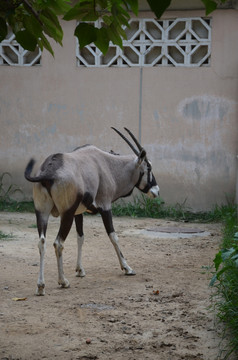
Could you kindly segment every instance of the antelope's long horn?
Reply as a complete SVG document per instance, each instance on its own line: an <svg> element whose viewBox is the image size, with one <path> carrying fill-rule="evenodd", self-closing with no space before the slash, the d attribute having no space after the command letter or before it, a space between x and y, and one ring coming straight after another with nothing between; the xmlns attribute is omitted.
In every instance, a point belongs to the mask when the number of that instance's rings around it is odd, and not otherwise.
<svg viewBox="0 0 238 360"><path fill-rule="evenodd" d="M130 130L125 127L124 128L128 133L131 137L137 146L140 152L143 148L135 137Z"/></svg>
<svg viewBox="0 0 238 360"><path fill-rule="evenodd" d="M124 128L129 134L134 141L138 148L140 152L144 149L143 148L141 145L130 130L125 127ZM145 159L148 164L148 160L146 155Z"/></svg>
<svg viewBox="0 0 238 360"><path fill-rule="evenodd" d="M111 127L114 131L118 133L123 139L130 147L137 156L139 155L139 153L136 149L130 142L120 131L113 127Z"/></svg>
<svg viewBox="0 0 238 360"><path fill-rule="evenodd" d="M134 141L140 151L143 149L143 148L139 142L129 129L128 129L124 127L124 128L128 133L130 136Z"/></svg>

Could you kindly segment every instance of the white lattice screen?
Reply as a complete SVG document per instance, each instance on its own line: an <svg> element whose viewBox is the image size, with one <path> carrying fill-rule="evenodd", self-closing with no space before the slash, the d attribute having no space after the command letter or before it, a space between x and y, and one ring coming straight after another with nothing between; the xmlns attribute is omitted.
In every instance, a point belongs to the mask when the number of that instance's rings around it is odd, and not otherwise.
<svg viewBox="0 0 238 360"><path fill-rule="evenodd" d="M9 32L7 38L0 42L0 66L2 65L15 66L31 66L38 65L40 64L41 56L41 52L39 48L38 48L33 52L24 49L19 45L15 39L15 35L10 31Z"/></svg>
<svg viewBox="0 0 238 360"><path fill-rule="evenodd" d="M78 43L76 49L77 65L87 67L108 67L112 66L119 67L129 67L142 66L146 67L159 66L185 66L192 67L207 66L210 64L211 50L211 19L198 17L192 18L182 18L162 20L146 19L130 19L130 29L126 29L127 36L127 40L123 41L124 50L110 43L108 54L104 56L98 48L93 44L88 46L80 50ZM100 23L96 22L96 26L100 27Z"/></svg>

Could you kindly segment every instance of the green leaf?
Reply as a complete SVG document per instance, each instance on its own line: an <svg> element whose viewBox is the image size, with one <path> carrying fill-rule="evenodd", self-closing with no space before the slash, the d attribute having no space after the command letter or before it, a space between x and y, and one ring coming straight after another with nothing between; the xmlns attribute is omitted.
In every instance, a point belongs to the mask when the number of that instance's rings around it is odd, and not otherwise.
<svg viewBox="0 0 238 360"><path fill-rule="evenodd" d="M217 6L217 3L215 1L211 0L200 0L204 3L206 10L206 15L208 15L215 10L216 10Z"/></svg>
<svg viewBox="0 0 238 360"><path fill-rule="evenodd" d="M6 38L8 31L7 25L5 21L1 16L0 18L0 42L4 40Z"/></svg>
<svg viewBox="0 0 238 360"><path fill-rule="evenodd" d="M82 48L91 43L96 41L97 40L97 36L95 27L92 25L85 23L80 23L76 28L74 34L78 39L80 46L80 48Z"/></svg>
<svg viewBox="0 0 238 360"><path fill-rule="evenodd" d="M94 41L95 44L105 56L106 52L107 53L109 46L110 38L109 40L107 29L103 28L99 28L101 29L96 29L96 33L97 37L96 41Z"/></svg>
<svg viewBox="0 0 238 360"><path fill-rule="evenodd" d="M138 0L125 0L122 2L124 2L128 10L131 10L137 17L138 15Z"/></svg>
<svg viewBox="0 0 238 360"><path fill-rule="evenodd" d="M160 18L168 7L170 6L171 0L147 0L148 3L151 9L155 14L158 17L156 18Z"/></svg>
<svg viewBox="0 0 238 360"><path fill-rule="evenodd" d="M93 22L97 20L98 20L99 16L99 14L93 10L93 11L86 13L85 16L82 16L82 21L91 21L89 22L93 21Z"/></svg>
<svg viewBox="0 0 238 360"><path fill-rule="evenodd" d="M73 19L77 19L79 14L80 17L81 15L81 13L79 8L79 4L77 4L74 8L70 9L64 16L63 19L68 21Z"/></svg>
<svg viewBox="0 0 238 360"><path fill-rule="evenodd" d="M40 15L40 19L43 23L44 24L43 29L45 33L51 37L57 42L59 42L62 46L63 31L59 23L57 16L48 8L48 9L43 10L41 14Z"/></svg>
<svg viewBox="0 0 238 360"><path fill-rule="evenodd" d="M130 18L130 16L126 10L118 4L113 4L112 9L112 13L115 17L119 16L123 16L128 19Z"/></svg>
<svg viewBox="0 0 238 360"><path fill-rule="evenodd" d="M108 35L110 40L116 45L120 46L121 48L123 47L122 40L117 30L117 29L114 24L110 24L112 25L108 28Z"/></svg>
<svg viewBox="0 0 238 360"><path fill-rule="evenodd" d="M51 9L47 8L48 9L44 9L41 13L41 15L48 19L51 23L55 25L56 28L60 31L62 31L62 29L57 16L56 15Z"/></svg>
<svg viewBox="0 0 238 360"><path fill-rule="evenodd" d="M51 0L49 5L54 11L56 15L60 15L64 14L68 11L69 11L71 7L69 1L65 0Z"/></svg>
<svg viewBox="0 0 238 360"><path fill-rule="evenodd" d="M238 259L238 254L236 254L232 256L231 259L231 260L236 262Z"/></svg>
<svg viewBox="0 0 238 360"><path fill-rule="evenodd" d="M83 1L85 2L80 2L76 4L73 8L68 11L63 18L63 19L68 21L73 19L80 20L84 17L91 13L95 12L94 5L94 3L90 1Z"/></svg>
<svg viewBox="0 0 238 360"><path fill-rule="evenodd" d="M218 280L219 280L220 276L225 272L228 270L232 269L232 266L228 265L230 266L227 266L223 267L219 272L218 271L216 275Z"/></svg>
<svg viewBox="0 0 238 360"><path fill-rule="evenodd" d="M109 7L110 5L109 1L107 0L97 0L98 7L99 5L101 9L105 9Z"/></svg>
<svg viewBox="0 0 238 360"><path fill-rule="evenodd" d="M223 249L221 252L222 259L223 263L225 261L233 255L235 251L235 250L233 247L228 249Z"/></svg>
<svg viewBox="0 0 238 360"><path fill-rule="evenodd" d="M27 30L31 33L35 35L34 36L38 38L41 34L43 29L40 23L34 16L30 16L26 15L23 20L24 25Z"/></svg>
<svg viewBox="0 0 238 360"><path fill-rule="evenodd" d="M125 39L127 39L127 36L125 30L123 29L122 28L119 24L116 28L117 31L121 38L122 37Z"/></svg>
<svg viewBox="0 0 238 360"><path fill-rule="evenodd" d="M27 30L21 30L15 34L17 42L25 49L30 51L34 51L37 45L37 39Z"/></svg>
<svg viewBox="0 0 238 360"><path fill-rule="evenodd" d="M43 47L44 48L49 51L52 55L54 58L54 52L49 42L45 36L43 35L45 34L41 34L41 38L39 40L38 38L38 43L42 51Z"/></svg>
<svg viewBox="0 0 238 360"><path fill-rule="evenodd" d="M110 16L106 15L102 17L103 20L106 25L110 26L112 24L113 20L114 19Z"/></svg>
<svg viewBox="0 0 238 360"><path fill-rule="evenodd" d="M62 45L62 33L58 31L58 29L53 25L51 21L44 16L40 16L40 18L44 25L43 28L44 32L49 36L54 39L54 40Z"/></svg>
<svg viewBox="0 0 238 360"><path fill-rule="evenodd" d="M234 259L235 266L238 268L238 259Z"/></svg>
<svg viewBox="0 0 238 360"><path fill-rule="evenodd" d="M119 14L117 17L117 21L119 26L121 27L121 25L126 25L124 26L129 27L128 19L126 19L123 15Z"/></svg>
<svg viewBox="0 0 238 360"><path fill-rule="evenodd" d="M61 15L65 13L71 8L70 3L70 1L66 0L36 0L38 1L34 1L34 6L37 11L40 11L44 9L51 8L57 15Z"/></svg>
<svg viewBox="0 0 238 360"><path fill-rule="evenodd" d="M217 271L219 267L222 262L222 253L220 250L216 255L213 261L215 266L216 271Z"/></svg>
<svg viewBox="0 0 238 360"><path fill-rule="evenodd" d="M217 276L218 275L214 274L209 284L209 286L213 286L217 280Z"/></svg>

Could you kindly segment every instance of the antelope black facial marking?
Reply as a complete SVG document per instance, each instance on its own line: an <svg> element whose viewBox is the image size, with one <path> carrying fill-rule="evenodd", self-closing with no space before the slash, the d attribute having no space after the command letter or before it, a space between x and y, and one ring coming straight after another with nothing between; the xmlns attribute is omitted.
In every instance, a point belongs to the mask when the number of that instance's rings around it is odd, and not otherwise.
<svg viewBox="0 0 238 360"><path fill-rule="evenodd" d="M139 178L139 179L136 185L135 186L140 189L143 193L148 193L148 192L152 187L157 186L157 184L154 176L152 172L152 167L149 161L147 161L147 181L146 186L142 189L141 190L140 186L143 176L146 174L143 172L141 172Z"/></svg>

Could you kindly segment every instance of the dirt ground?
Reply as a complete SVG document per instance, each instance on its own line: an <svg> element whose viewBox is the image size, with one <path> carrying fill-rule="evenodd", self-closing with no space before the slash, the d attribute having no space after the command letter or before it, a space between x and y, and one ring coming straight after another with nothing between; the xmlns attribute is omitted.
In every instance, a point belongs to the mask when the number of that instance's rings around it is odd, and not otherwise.
<svg viewBox="0 0 238 360"><path fill-rule="evenodd" d="M214 360L218 358L220 339L215 331L214 316L209 309L211 290L208 286L209 278L205 268L211 265L221 239L221 226L217 224L202 224L180 223L157 219L114 218L114 225L119 236L121 249L129 265L137 272L136 276L124 276L120 268L114 249L105 233L100 217L96 216L86 216L84 225L85 243L83 250L83 262L86 273L86 278L75 277L76 252L76 231L72 229L65 243L64 258L64 268L65 274L71 285L69 289L61 289L57 283L57 270L54 249L52 245L58 230L59 220L51 218L48 229L45 273L46 293L44 297L34 296L39 268L38 240L34 214L0 213L0 229L3 233L12 235L10 239L0 240L0 360L32 360L45 359L74 360L79 359L122 360L142 359L177 360ZM181 237L165 236L164 238L146 230L159 226L197 228L206 232L197 236ZM24 299L16 302L16 298Z"/></svg>

